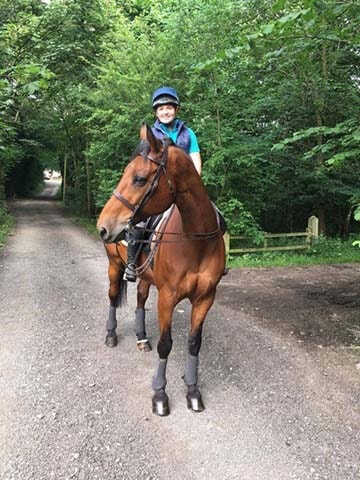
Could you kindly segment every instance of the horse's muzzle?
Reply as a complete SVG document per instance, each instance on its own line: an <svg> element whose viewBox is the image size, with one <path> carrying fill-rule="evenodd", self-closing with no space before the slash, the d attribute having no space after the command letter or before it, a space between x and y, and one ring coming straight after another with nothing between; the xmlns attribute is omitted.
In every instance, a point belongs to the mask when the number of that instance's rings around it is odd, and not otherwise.
<svg viewBox="0 0 360 480"><path fill-rule="evenodd" d="M125 229L123 229L116 235L114 235L108 232L108 231L105 227L101 227L99 230L99 234L104 243L115 243L119 242L124 239L125 239L126 233Z"/></svg>

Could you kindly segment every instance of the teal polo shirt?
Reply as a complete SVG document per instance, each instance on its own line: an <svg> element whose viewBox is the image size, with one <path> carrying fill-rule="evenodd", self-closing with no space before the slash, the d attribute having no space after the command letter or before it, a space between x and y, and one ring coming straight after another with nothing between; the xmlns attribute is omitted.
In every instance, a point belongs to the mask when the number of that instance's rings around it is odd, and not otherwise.
<svg viewBox="0 0 360 480"><path fill-rule="evenodd" d="M170 138L176 145L176 141L178 136L179 130L179 122L175 119L175 124L173 129L169 129L165 124L161 123L160 122L160 127L164 134ZM195 134L191 128L187 127L186 127L189 133L190 141L190 143L189 154L194 153L199 153L200 151L196 135Z"/></svg>

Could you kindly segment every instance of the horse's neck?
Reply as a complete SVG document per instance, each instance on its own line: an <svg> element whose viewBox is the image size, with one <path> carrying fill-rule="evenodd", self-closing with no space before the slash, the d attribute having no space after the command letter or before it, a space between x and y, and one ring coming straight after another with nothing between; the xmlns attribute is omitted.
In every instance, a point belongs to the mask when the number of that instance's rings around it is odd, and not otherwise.
<svg viewBox="0 0 360 480"><path fill-rule="evenodd" d="M217 220L215 210L211 203L205 188L201 180L192 163L186 158L177 160L177 167L175 175L176 181L176 204L181 214L184 232L202 233L203 232L211 232L217 229Z"/></svg>

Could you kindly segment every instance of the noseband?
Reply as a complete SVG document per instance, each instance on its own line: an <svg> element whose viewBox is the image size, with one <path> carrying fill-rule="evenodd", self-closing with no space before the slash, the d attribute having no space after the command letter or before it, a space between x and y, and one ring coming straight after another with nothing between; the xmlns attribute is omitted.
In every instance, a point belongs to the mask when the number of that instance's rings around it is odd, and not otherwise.
<svg viewBox="0 0 360 480"><path fill-rule="evenodd" d="M137 204L133 204L128 201L124 196L115 190L113 191L113 195L125 206L133 212L133 213L129 221L129 226L134 226L138 221L136 217L141 211L141 210L150 198L152 197L156 190L162 173L166 174L167 161L168 157L168 147L166 146L163 151L160 158L153 157L148 153L149 145L148 148L143 150L139 153L145 160L149 160L157 165L157 168L155 172L151 183L145 193L141 199ZM171 192L174 196L174 191L171 183L168 178L168 182Z"/></svg>

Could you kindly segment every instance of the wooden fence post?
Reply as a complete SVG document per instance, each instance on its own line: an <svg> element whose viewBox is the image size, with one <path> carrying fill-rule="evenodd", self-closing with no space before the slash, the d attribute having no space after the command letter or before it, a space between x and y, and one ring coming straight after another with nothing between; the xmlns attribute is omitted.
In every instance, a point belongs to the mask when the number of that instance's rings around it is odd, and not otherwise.
<svg viewBox="0 0 360 480"><path fill-rule="evenodd" d="M307 229L309 233L309 243L311 244L312 242L317 240L319 236L319 220L316 216L312 215L308 220L308 229Z"/></svg>

